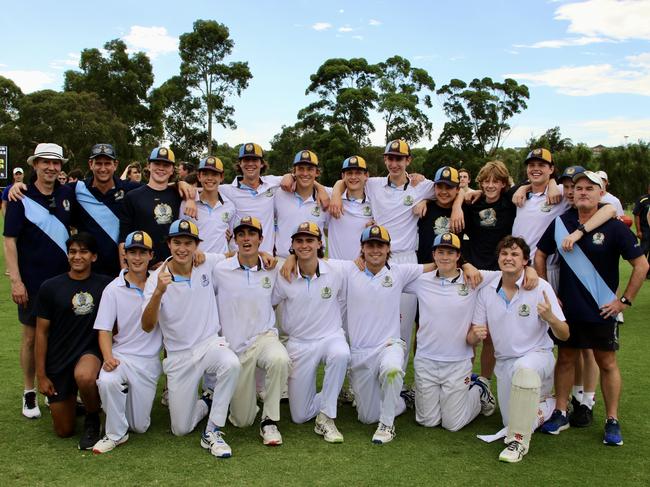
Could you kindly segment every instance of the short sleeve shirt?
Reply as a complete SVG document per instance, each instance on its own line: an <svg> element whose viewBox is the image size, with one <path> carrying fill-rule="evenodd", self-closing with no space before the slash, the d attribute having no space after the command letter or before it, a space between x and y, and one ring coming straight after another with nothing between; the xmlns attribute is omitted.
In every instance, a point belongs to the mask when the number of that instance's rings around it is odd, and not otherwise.
<svg viewBox="0 0 650 487"><path fill-rule="evenodd" d="M228 242L226 238L226 230L232 230L236 211L234 204L224 196L220 195L218 200L214 207L207 202L201 199L201 193L197 190L196 200L198 219L191 218L184 215L183 218L193 221L197 226L199 230L199 234L202 240L199 245L199 249L204 252L217 253L224 253L228 251ZM183 215L185 207L185 201L181 202L180 214Z"/></svg>
<svg viewBox="0 0 650 487"><path fill-rule="evenodd" d="M360 249L360 238L363 231L371 220L373 220L372 206L369 198L366 196L359 200L353 199L348 197L346 192L343 196L343 209L344 213L338 218L330 218L328 224L328 245L329 257L334 259L349 260L353 260L359 255Z"/></svg>
<svg viewBox="0 0 650 487"><path fill-rule="evenodd" d="M645 194L647 195L642 196L636 201L632 212L635 216L639 216L640 220L640 228L642 232L646 237L646 238L650 238L650 228L647 217L650 206L650 194Z"/></svg>

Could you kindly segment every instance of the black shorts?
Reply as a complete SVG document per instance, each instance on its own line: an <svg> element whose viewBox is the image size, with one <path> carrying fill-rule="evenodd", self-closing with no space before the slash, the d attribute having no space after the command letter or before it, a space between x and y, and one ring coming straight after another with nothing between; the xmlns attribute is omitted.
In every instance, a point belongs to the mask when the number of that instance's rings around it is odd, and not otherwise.
<svg viewBox="0 0 650 487"><path fill-rule="evenodd" d="M75 368L80 358L85 355L93 355L98 357L101 363L101 354L95 350L88 350L80 355L77 360L76 360L62 370L55 373L47 373L47 376L53 384L56 394L48 397L49 402L51 403L64 401L72 396L76 397L78 390L78 386L76 382L74 374Z"/></svg>
<svg viewBox="0 0 650 487"><path fill-rule="evenodd" d="M617 322L609 323L592 323L574 321L568 322L570 335L567 341L561 341L553 337L555 343L561 348L588 349L592 349L606 351L617 351L619 348L619 331Z"/></svg>
<svg viewBox="0 0 650 487"><path fill-rule="evenodd" d="M20 323L26 326L36 327L36 305L35 307L36 299L29 298L26 306L18 305L18 319Z"/></svg>

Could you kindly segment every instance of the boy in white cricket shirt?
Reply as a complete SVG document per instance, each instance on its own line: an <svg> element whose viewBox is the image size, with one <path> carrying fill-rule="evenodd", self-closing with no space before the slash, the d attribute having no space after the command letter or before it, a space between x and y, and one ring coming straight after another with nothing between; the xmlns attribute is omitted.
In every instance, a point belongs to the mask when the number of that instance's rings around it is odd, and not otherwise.
<svg viewBox="0 0 650 487"><path fill-rule="evenodd" d="M290 282L278 278L273 293L273 304L284 303L284 320L282 328L289 338L286 345L292 365L288 383L290 408L293 422L303 423L316 417L315 432L323 437L328 443L343 443L343 437L333 422L337 415L337 399L344 381L350 356L350 351L343 331L339 299L345 295L345 276L340 267L324 260L321 230L315 222L303 222L294 230L291 251L297 262L297 278ZM316 392L316 375L320 363L324 363L325 369L321 392Z"/></svg>
<svg viewBox="0 0 650 487"><path fill-rule="evenodd" d="M241 371L237 387L231 400L229 420L237 427L251 426L255 420L258 410L256 399L255 370L259 368L265 372L265 394L260 426L260 434L265 445L273 446L282 444L282 437L277 426L280 416L280 403L282 388L286 383L289 369L289 357L286 350L279 340L275 320L275 315L271 302L272 290L277 278L277 270L264 265L259 251L263 238L263 226L257 218L248 216L242 218L234 228L234 238L239 250L235 256L229 258L217 265L213 273L217 294L217 300L223 335L238 356L241 364Z"/></svg>
<svg viewBox="0 0 650 487"><path fill-rule="evenodd" d="M147 270L153 255L153 241L145 231L135 231L126 236L124 246L127 268L104 289L94 327L98 332L98 339L103 358L103 364L97 383L106 419L105 436L93 446L93 453L106 453L129 440L128 430L143 434L149 428L151 410L156 392L157 383L162 371L159 354L162 347L162 338L159 327L149 334L143 331L140 325L144 296L144 289L148 274Z"/></svg>
<svg viewBox="0 0 650 487"><path fill-rule="evenodd" d="M241 364L224 338L218 335L221 329L214 290L214 269L223 256L207 253L205 263L193 267L194 256L200 241L198 227L192 222L182 219L174 221L170 226L168 240L171 257L149 276L145 288L145 305L141 319L143 331L150 332L159 326L168 355L163 362L163 368L168 380L169 406L172 434L184 435L192 431L205 416L210 415L200 445L220 459L232 456L232 450L223 439L221 429L225 424L229 403L236 387ZM215 376L214 396L205 395L197 400L197 387L204 373Z"/></svg>
<svg viewBox="0 0 650 487"><path fill-rule="evenodd" d="M523 290L524 268L530 257L530 248L521 237L506 236L497 247L501 279L495 280L479 291L471 327L467 335L467 344L476 345L490 333L495 348L498 399L504 425L508 428L505 440L507 447L500 453L499 460L510 463L519 462L528 451L533 430L551 416L555 403L551 396L555 359L553 353L553 342L548 333L549 329L560 341L569 338L569 329L556 297L549 283L540 278L537 287L530 291Z"/></svg>
<svg viewBox="0 0 650 487"><path fill-rule="evenodd" d="M218 157L211 156L201 160L197 169L198 180L201 184L201 189L196 192L196 202L197 218L187 218L198 226L202 241L199 246L200 251L222 254L228 252L228 241L225 233L232 230L236 209L232 201L220 194L220 185L223 181L224 175L224 169L222 161ZM180 215L184 214L186 204L184 200L181 204Z"/></svg>

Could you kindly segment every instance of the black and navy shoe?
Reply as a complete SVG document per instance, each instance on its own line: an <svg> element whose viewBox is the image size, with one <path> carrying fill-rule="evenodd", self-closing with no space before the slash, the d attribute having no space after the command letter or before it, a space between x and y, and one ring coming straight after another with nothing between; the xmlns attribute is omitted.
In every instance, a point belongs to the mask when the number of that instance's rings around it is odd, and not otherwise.
<svg viewBox="0 0 650 487"><path fill-rule="evenodd" d="M620 425L617 419L609 417L606 421L603 442L605 445L612 446L619 446L623 445L623 437L622 437Z"/></svg>

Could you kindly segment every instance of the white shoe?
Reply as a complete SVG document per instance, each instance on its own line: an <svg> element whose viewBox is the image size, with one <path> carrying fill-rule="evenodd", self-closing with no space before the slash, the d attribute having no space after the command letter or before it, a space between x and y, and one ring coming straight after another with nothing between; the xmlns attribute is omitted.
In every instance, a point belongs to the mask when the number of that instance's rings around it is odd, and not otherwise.
<svg viewBox="0 0 650 487"><path fill-rule="evenodd" d="M278 429L276 424L272 423L260 427L260 435L263 439L263 444L269 446L275 446L283 444L282 437Z"/></svg>
<svg viewBox="0 0 650 487"><path fill-rule="evenodd" d="M108 437L108 435L105 436L94 445L92 449L93 453L98 454L106 453L112 450L128 441L129 437L128 433L121 438L117 440L113 440Z"/></svg>
<svg viewBox="0 0 650 487"><path fill-rule="evenodd" d="M523 444L516 441L511 441L504 450L500 453L499 458L500 461L510 463L516 463L522 460L524 456L528 450Z"/></svg>
<svg viewBox="0 0 650 487"><path fill-rule="evenodd" d="M315 421L315 426L314 430L316 434L323 436L325 441L329 443L342 443L344 440L343 435L339 431L336 426L334 420L322 413L319 413Z"/></svg>
<svg viewBox="0 0 650 487"><path fill-rule="evenodd" d="M22 406L22 414L27 418L32 419L36 419L41 417L41 413L40 409L38 405L37 393L33 390L23 393Z"/></svg>
<svg viewBox="0 0 650 487"><path fill-rule="evenodd" d="M395 431L394 426L388 426L380 422L377 429L374 434L372 438L372 442L376 444L384 444L389 442L393 440L396 435Z"/></svg>
<svg viewBox="0 0 650 487"><path fill-rule="evenodd" d="M230 458L232 455L232 450L222 437L226 434L218 430L209 432L204 432L201 438L201 443L202 448L210 450L210 453L217 458Z"/></svg>
<svg viewBox="0 0 650 487"><path fill-rule="evenodd" d="M161 397L161 405L168 407L169 403L168 398L168 391L167 387L164 387Z"/></svg>
<svg viewBox="0 0 650 487"><path fill-rule="evenodd" d="M479 375L476 379L473 385L475 385L479 387L481 391L480 394L481 414L485 416L491 416L495 412L496 408L496 400L494 394L491 392L489 380Z"/></svg>

